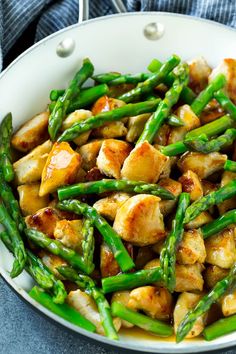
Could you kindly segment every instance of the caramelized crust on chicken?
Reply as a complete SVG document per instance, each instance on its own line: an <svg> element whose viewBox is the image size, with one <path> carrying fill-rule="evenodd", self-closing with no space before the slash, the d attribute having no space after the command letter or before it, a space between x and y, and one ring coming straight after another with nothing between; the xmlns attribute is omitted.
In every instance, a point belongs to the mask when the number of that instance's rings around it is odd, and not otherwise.
<svg viewBox="0 0 236 354"><path fill-rule="evenodd" d="M37 211L37 212L31 215L28 215L25 219L26 223L29 228L34 228L44 233L49 237L53 238L54 236L54 231L56 227L57 222L60 220L56 210L50 207L46 207Z"/></svg>
<svg viewBox="0 0 236 354"><path fill-rule="evenodd" d="M99 213L99 214L112 221L116 218L117 211L130 197L130 195L126 193L122 192L115 192L108 196L108 197L97 200L93 206Z"/></svg>
<svg viewBox="0 0 236 354"><path fill-rule="evenodd" d="M199 178L197 174L190 170L189 170L183 174L179 179L179 181L182 185L183 192L186 192L190 194L190 197L191 201L195 201L203 196L203 190L200 179Z"/></svg>
<svg viewBox="0 0 236 354"><path fill-rule="evenodd" d="M196 262L203 263L205 262L206 256L206 252L204 242L201 231L200 229L193 229L188 231L184 232L182 240L179 245L178 250L176 256L177 262L180 264L195 264Z"/></svg>

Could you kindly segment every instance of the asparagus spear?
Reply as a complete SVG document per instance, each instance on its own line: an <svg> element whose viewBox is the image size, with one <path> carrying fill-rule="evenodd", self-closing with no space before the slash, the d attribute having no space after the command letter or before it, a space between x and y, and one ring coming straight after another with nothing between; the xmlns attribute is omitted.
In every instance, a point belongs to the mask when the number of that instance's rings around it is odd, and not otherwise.
<svg viewBox="0 0 236 354"><path fill-rule="evenodd" d="M229 160L227 159L224 165L224 170L234 172L236 172L236 162L234 161Z"/></svg>
<svg viewBox="0 0 236 354"><path fill-rule="evenodd" d="M226 85L226 77L222 74L218 74L210 83L197 97L193 102L191 105L192 112L193 111L196 115L200 115L203 110L205 107L214 96L214 93Z"/></svg>
<svg viewBox="0 0 236 354"><path fill-rule="evenodd" d="M72 266L76 269L80 270L87 274L90 274L93 270L94 266L90 264L91 265L86 265L83 261L82 257L77 253L73 250L65 246L59 241L50 238L41 232L35 229L30 228L25 230L25 233L28 239L38 246L47 250L53 254L58 255L62 258L64 259Z"/></svg>
<svg viewBox="0 0 236 354"><path fill-rule="evenodd" d="M64 89L53 89L52 91L51 89L50 96L50 100L53 101L57 101L57 100L60 96L64 95L65 91Z"/></svg>
<svg viewBox="0 0 236 354"><path fill-rule="evenodd" d="M93 79L97 82L109 85L110 86L114 86L122 84L137 84L144 81L148 79L153 75L149 73L148 73L126 74L122 75L118 73L114 73L110 72L93 76Z"/></svg>
<svg viewBox="0 0 236 354"><path fill-rule="evenodd" d="M102 235L105 241L112 251L122 271L127 271L133 268L134 266L133 260L130 257L119 236L115 231L106 221L106 220L97 213L96 209L88 205L77 200L65 200L57 204L59 209L73 212L76 214L83 215L92 221L94 225Z"/></svg>
<svg viewBox="0 0 236 354"><path fill-rule="evenodd" d="M118 336L112 320L111 311L110 306L103 293L102 290L97 287L92 279L87 276L82 275L77 273L76 271L71 268L67 266L62 266L58 268L59 273L63 275L67 279L75 283L93 298L97 305L99 311L101 322L103 326L106 336L111 339L117 340Z"/></svg>
<svg viewBox="0 0 236 354"><path fill-rule="evenodd" d="M12 278L16 277L17 276L23 271L27 258L27 257L23 241L22 240L19 232L17 228L16 224L9 215L3 203L3 202L0 201L0 223L4 226L8 233L10 238L15 258L12 270L10 274Z"/></svg>
<svg viewBox="0 0 236 354"><path fill-rule="evenodd" d="M136 312L128 308L121 303L119 302L113 302L111 306L112 314L113 316L117 316L124 320L125 320L147 331L162 337L168 337L172 335L173 333L173 327L165 323L155 319L153 319L143 314L139 313Z"/></svg>
<svg viewBox="0 0 236 354"><path fill-rule="evenodd" d="M226 115L222 117L202 126L198 128L194 129L186 134L185 139L190 139L197 138L202 135L207 134L205 135L209 138L224 132L227 128L231 128L233 125L234 121L227 115ZM179 142L168 145L161 148L161 151L164 155L169 156L173 156L186 152L188 149L185 145L183 141L179 141Z"/></svg>
<svg viewBox="0 0 236 354"><path fill-rule="evenodd" d="M118 275L105 278L102 279L102 286L104 293L108 293L116 291L132 289L141 286L151 284L155 282L161 281L163 277L162 274L163 273L161 268L160 267L156 267L156 268L145 270L141 270L133 273L121 274Z"/></svg>
<svg viewBox="0 0 236 354"><path fill-rule="evenodd" d="M187 223L196 218L201 212L206 210L208 209L213 205L218 204L236 195L236 179L234 179L224 186L220 188L216 191L214 191L197 200L188 207L185 214L184 223Z"/></svg>
<svg viewBox="0 0 236 354"><path fill-rule="evenodd" d="M50 271L43 263L40 259L29 250L26 249L27 259L25 266L26 271L30 274L40 287L53 294L53 302L60 304L64 303L67 294L65 290L64 285L61 281L55 278L55 277ZM13 252L13 247L12 249L11 241L6 231L0 232L0 238L3 242L10 252Z"/></svg>
<svg viewBox="0 0 236 354"><path fill-rule="evenodd" d="M62 304L56 304L53 302L51 296L46 293L36 286L34 287L33 287L29 293L30 297L31 297L36 301L45 307L50 311L63 318L69 322L86 330L91 332L95 332L96 328L92 323L82 316L79 312L75 310L67 304L66 303Z"/></svg>
<svg viewBox="0 0 236 354"><path fill-rule="evenodd" d="M172 107L178 100L181 92L184 86L186 86L188 79L188 66L185 64L181 64L176 68L175 72L176 78L174 82L172 87L166 92L165 97L160 103L156 111L149 119L146 123L143 132L139 138L138 143L147 141L151 144L156 134L163 122L168 116Z"/></svg>
<svg viewBox="0 0 236 354"><path fill-rule="evenodd" d="M180 118L174 114L171 114L168 118L168 119L167 123L172 126L177 127L183 126L184 124L181 118Z"/></svg>
<svg viewBox="0 0 236 354"><path fill-rule="evenodd" d="M123 191L127 192L151 194L157 196L161 197L163 199L175 199L174 195L170 192L162 187L155 184L149 184L144 182L125 180L120 180L105 179L101 180L92 182L80 183L66 187L58 188L58 196L59 200L69 199L69 198L81 195L90 194L100 194L105 192L118 191Z"/></svg>
<svg viewBox="0 0 236 354"><path fill-rule="evenodd" d="M25 222L23 217L22 217L18 201L15 198L12 191L11 187L5 182L3 174L0 168L0 187L1 185L0 192L0 196L2 199L4 203L8 213L12 217L21 233L24 230L25 226Z"/></svg>
<svg viewBox="0 0 236 354"><path fill-rule="evenodd" d="M0 125L0 163L1 167L4 177L5 181L9 182L13 180L14 176L14 172L13 167L11 161L11 148L10 141L13 129L12 124L12 117L11 113L8 113L3 119Z"/></svg>
<svg viewBox="0 0 236 354"><path fill-rule="evenodd" d="M83 64L80 70L76 74L70 83L63 96L59 97L51 114L49 118L48 129L51 139L54 141L60 128L63 120L65 117L68 108L74 95L79 92L81 86L93 73L94 68L92 64L89 59L84 59Z"/></svg>
<svg viewBox="0 0 236 354"><path fill-rule="evenodd" d="M218 218L207 224L203 226L201 230L203 235L203 237L204 239L216 234L225 228L229 225L236 223L236 209L235 209L227 212Z"/></svg>
<svg viewBox="0 0 236 354"><path fill-rule="evenodd" d="M165 243L160 255L161 268L163 269L163 279L168 289L173 293L175 286L176 282L175 273L176 253L177 247L182 238L184 230L183 222L186 209L190 203L190 195L187 193L182 193L179 198L177 209L175 217L172 222L172 229L165 241Z"/></svg>
<svg viewBox="0 0 236 354"><path fill-rule="evenodd" d="M225 278L218 282L216 284L209 293L204 296L193 309L189 311L179 325L176 335L176 341L178 342L182 341L192 328L196 320L202 315L209 310L212 304L218 301L222 295L224 295L231 286L235 285L236 277L236 262L231 269L229 274Z"/></svg>
<svg viewBox="0 0 236 354"><path fill-rule="evenodd" d="M232 119L236 120L236 107L233 102L232 102L228 96L223 90L220 90L214 93L214 97L218 102L231 117Z"/></svg>
<svg viewBox="0 0 236 354"><path fill-rule="evenodd" d="M205 328L202 333L204 337L207 341L210 341L215 339L221 336L234 332L236 329L236 315L233 315L226 318L223 318L213 323Z"/></svg>
<svg viewBox="0 0 236 354"><path fill-rule="evenodd" d="M82 244L83 254L83 260L85 264L89 267L93 264L93 259L95 243L93 233L94 233L94 229L90 220L88 219L86 219L83 224L82 232L83 238Z"/></svg>
<svg viewBox="0 0 236 354"><path fill-rule="evenodd" d="M95 128L102 126L105 122L118 121L125 117L134 116L145 113L153 112L157 107L161 99L157 99L154 101L146 101L133 104L128 104L119 108L109 111L101 113L93 117L89 118L82 122L74 123L71 127L64 131L62 135L59 137L58 141L69 141L74 139L83 133Z"/></svg>
<svg viewBox="0 0 236 354"><path fill-rule="evenodd" d="M184 143L190 150L197 151L207 154L208 153L214 152L231 145L234 141L236 138L236 129L232 128L228 129L227 129L225 133L221 135L216 138L209 141L206 134L202 135L197 138L190 139L186 139L185 138Z"/></svg>
<svg viewBox="0 0 236 354"><path fill-rule="evenodd" d="M132 101L140 97L141 94L146 94L148 93L155 87L159 84L163 82L163 80L175 66L179 64L180 60L179 56L174 55L168 59L161 67L158 72L156 72L153 74L146 80L130 91L119 96L119 99L122 100L127 103Z"/></svg>

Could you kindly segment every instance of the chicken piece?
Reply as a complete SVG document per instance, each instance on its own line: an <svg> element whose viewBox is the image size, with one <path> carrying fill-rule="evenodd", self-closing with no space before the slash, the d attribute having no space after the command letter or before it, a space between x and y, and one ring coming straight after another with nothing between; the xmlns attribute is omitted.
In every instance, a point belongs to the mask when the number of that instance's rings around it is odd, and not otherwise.
<svg viewBox="0 0 236 354"><path fill-rule="evenodd" d="M228 316L232 315L236 313L236 290L233 291L233 292L226 295L221 299L222 312L224 316Z"/></svg>
<svg viewBox="0 0 236 354"><path fill-rule="evenodd" d="M127 141L132 143L137 141L142 132L144 128L145 124L150 117L151 115L151 113L145 113L136 116L130 117L128 121L128 131L126 137L126 139Z"/></svg>
<svg viewBox="0 0 236 354"><path fill-rule="evenodd" d="M188 223L184 225L185 227L185 229L189 230L193 229L197 229L210 222L213 220L212 216L207 211L203 211L194 219Z"/></svg>
<svg viewBox="0 0 236 354"><path fill-rule="evenodd" d="M199 119L194 113L189 105L185 104L177 109L176 115L181 119L184 125L180 127L173 127L170 131L168 139L168 144L166 145L170 144L175 143L183 139L187 132L191 130L200 126L200 121Z"/></svg>
<svg viewBox="0 0 236 354"><path fill-rule="evenodd" d="M150 183L155 183L157 182L162 171L168 158L168 157L162 154L146 141L145 142L138 144L131 152L124 162L123 167L121 171L121 178L126 179L138 181L142 181Z"/></svg>
<svg viewBox="0 0 236 354"><path fill-rule="evenodd" d="M197 93L199 93L207 86L208 82L208 78L212 71L212 70L204 58L202 56L197 58L196 58L189 62L188 61L189 69L189 77L190 75L189 86Z"/></svg>
<svg viewBox="0 0 236 354"><path fill-rule="evenodd" d="M47 159L48 155L52 148L52 142L48 140L43 144L38 146L28 154L16 161L13 165L14 170L15 174L15 181L17 185L31 183L35 182L40 181L42 172Z"/></svg>
<svg viewBox="0 0 236 354"><path fill-rule="evenodd" d="M160 198L155 196L143 194L139 194L128 199L118 210L115 218L113 227L120 236L123 239L130 242L135 245L140 246L150 245L155 243L159 240L165 237L165 232L163 220L163 217L160 211Z"/></svg>
<svg viewBox="0 0 236 354"><path fill-rule="evenodd" d="M172 295L170 293L167 289L161 287L149 286L144 286L135 289L130 292L129 296L129 300L127 305L130 309L135 310L140 310L145 312L149 316L155 319L167 320L171 317L173 305Z"/></svg>
<svg viewBox="0 0 236 354"><path fill-rule="evenodd" d="M236 59L229 58L225 58L216 68L214 68L210 76L209 77L209 82L210 82L215 78L217 74L221 73L225 75L227 80L226 90L230 98L236 103Z"/></svg>
<svg viewBox="0 0 236 354"><path fill-rule="evenodd" d="M195 201L203 196L203 190L200 179L198 178L197 174L190 170L189 170L183 174L179 179L179 181L182 185L182 188L183 192L186 192L190 194L190 198L192 202Z"/></svg>
<svg viewBox="0 0 236 354"><path fill-rule="evenodd" d="M208 154L206 154L195 152L188 152L183 155L182 156L178 162L178 166L182 173L184 173L190 170L194 172L198 175L199 178L206 178L211 175L215 172L220 170L223 169L224 164L227 159L227 155L224 155L217 152L213 152Z"/></svg>
<svg viewBox="0 0 236 354"><path fill-rule="evenodd" d="M193 309L197 304L199 302L203 295L201 294L196 294L188 292L183 292L183 293L179 295L174 311L173 316L174 314L174 330L177 334L177 330L180 323L183 319L189 310ZM197 336L203 331L205 324L207 314L205 313L204 315L198 316L198 317L189 333L187 334L186 338L192 338Z"/></svg>
<svg viewBox="0 0 236 354"><path fill-rule="evenodd" d="M196 230L197 229L192 229L194 230L185 231L183 235L182 241L180 242L176 256L176 259L179 264L195 264L196 262L203 263L205 262L206 254L206 252L203 237L200 229Z"/></svg>
<svg viewBox="0 0 236 354"><path fill-rule="evenodd" d="M118 179L120 178L120 174L121 168L125 160L129 154L131 150L131 146L127 143L123 141L112 139L106 139L108 140L104 140L100 149L97 159L97 165L100 171L104 174L110 177L114 177L114 178Z"/></svg>
<svg viewBox="0 0 236 354"><path fill-rule="evenodd" d="M159 184L161 187L165 188L169 191L176 197L177 197L180 195L182 191L182 187L181 183L169 178L162 178L164 179L160 179ZM169 214L174 208L177 203L177 199L175 200L161 200L160 203L160 207L161 213L165 216Z"/></svg>
<svg viewBox="0 0 236 354"><path fill-rule="evenodd" d="M82 220L73 220L69 221L65 219L57 221L54 231L54 238L62 242L65 246L75 250L80 253L82 253L82 246L83 236L82 232L83 222Z"/></svg>
<svg viewBox="0 0 236 354"><path fill-rule="evenodd" d="M115 259L113 254L111 250L107 245L108 244L104 243L101 245L100 252L100 269L102 277L102 278L116 275L120 272L120 268L116 260Z"/></svg>
<svg viewBox="0 0 236 354"><path fill-rule="evenodd" d="M31 215L28 215L25 219L26 223L29 228L34 228L46 234L48 237L53 238L56 225L59 220L59 217L55 209L51 208L52 207L47 207L37 211L37 212Z"/></svg>
<svg viewBox="0 0 236 354"><path fill-rule="evenodd" d="M62 142L60 143L55 143L51 151L48 156L46 163L43 170L39 194L41 196L54 192L57 188L66 184L72 184L75 180L77 174L81 165L81 159L80 155L73 150L67 142Z"/></svg>
<svg viewBox="0 0 236 354"><path fill-rule="evenodd" d="M66 261L60 257L43 250L41 250L39 254L40 257L42 261L57 278L61 280L64 280L63 276L58 272L57 268L61 266L66 266L68 265Z"/></svg>
<svg viewBox="0 0 236 354"><path fill-rule="evenodd" d="M217 205L219 212L220 215L222 215L229 210L234 209L236 205L236 197L231 197L233 198L228 199L221 203ZM235 173L228 171L224 171L222 175L221 182L220 186L222 187L224 186L234 179L236 179L236 173Z"/></svg>
<svg viewBox="0 0 236 354"><path fill-rule="evenodd" d="M206 287L209 289L213 288L217 282L221 280L228 275L229 271L228 269L221 268L217 266L213 265L208 265L204 273L204 279Z"/></svg>
<svg viewBox="0 0 236 354"><path fill-rule="evenodd" d="M39 197L39 192L40 184L36 183L32 184L26 184L22 185L17 188L19 196L19 202L22 213L25 216L32 214L34 214L36 211L45 207L49 204L49 200L48 196Z"/></svg>
<svg viewBox="0 0 236 354"><path fill-rule="evenodd" d="M125 202L130 198L130 195L126 193L122 192L117 192L110 194L108 197L100 199L92 206L98 211L99 214L112 221L115 219L118 208Z"/></svg>
<svg viewBox="0 0 236 354"><path fill-rule="evenodd" d="M77 149L75 150L81 155L82 159L82 166L81 166L85 171L89 171L91 169L96 166L96 161L98 154L103 142L102 138L101 140L93 140Z"/></svg>
<svg viewBox="0 0 236 354"><path fill-rule="evenodd" d="M89 295L82 291L78 289L79 290L72 291L68 294L67 299L67 303L78 311L79 311L81 315L91 322L96 326L96 331L98 334L105 335L104 328L103 328L97 306L95 302ZM114 327L115 327L118 332L121 326L121 320L118 318L114 318L113 321Z"/></svg>
<svg viewBox="0 0 236 354"><path fill-rule="evenodd" d="M80 110L76 110L67 116L67 117L63 122L62 126L62 130L65 130L69 128L75 123L77 123L85 120L91 117L92 115L91 111L82 109L78 109ZM84 145L87 141L91 132L91 130L82 134L73 140L75 144L79 146Z"/></svg>
<svg viewBox="0 0 236 354"><path fill-rule="evenodd" d="M37 146L43 143L48 137L48 124L49 112L43 112L36 115L21 126L13 136L11 140L12 146L16 149L23 152L27 152L31 150Z"/></svg>
<svg viewBox="0 0 236 354"><path fill-rule="evenodd" d="M129 297L130 291L117 291L119 292L115 292L112 294L111 303L116 302L118 302L126 306L127 306L129 301ZM130 328L134 327L134 325L127 321L123 320L121 320L121 326L125 328Z"/></svg>
<svg viewBox="0 0 236 354"><path fill-rule="evenodd" d="M116 138L125 136L127 133L127 129L124 125L123 121L119 121L115 122L110 122L106 123L102 126L93 130L93 136L101 138L105 138L107 139L112 138ZM112 110L121 107L125 105L125 102L122 101L111 97L105 96L100 97L95 103L92 108L92 115L96 115L100 113Z"/></svg>
<svg viewBox="0 0 236 354"><path fill-rule="evenodd" d="M234 239L234 229L228 228L221 232L205 240L205 244L207 256L206 257L206 262L226 269L230 268L236 260L236 251Z"/></svg>

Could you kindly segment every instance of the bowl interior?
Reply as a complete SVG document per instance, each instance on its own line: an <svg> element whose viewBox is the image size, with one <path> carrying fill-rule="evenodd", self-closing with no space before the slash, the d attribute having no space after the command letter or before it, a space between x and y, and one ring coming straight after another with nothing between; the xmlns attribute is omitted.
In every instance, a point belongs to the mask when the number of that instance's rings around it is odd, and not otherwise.
<svg viewBox="0 0 236 354"><path fill-rule="evenodd" d="M133 73L144 71L149 63L154 58L164 60L174 52L186 61L199 56L204 56L211 66L215 66L225 57L236 57L236 31L219 24L186 16L163 13L134 13L129 14L109 16L88 21L80 25L76 25L59 32L38 43L23 54L0 75L0 118L10 111L12 111L15 129L33 115L45 109L49 99L49 91L54 88L64 88L85 57L89 57L94 64L97 73L112 71L128 72ZM121 335L121 340L114 344L120 347L141 351L163 353L179 353L196 352L217 349L236 344L236 333L218 339L209 343L202 340L186 341L178 345L172 342L151 336L134 336L126 333ZM108 339L95 334L91 334L65 321L49 312L30 298L26 293L33 285L32 279L24 272L17 279L11 280L8 274L12 263L12 257L0 243L0 272L9 284L26 300L56 321L80 333L106 343L111 343ZM61 58L56 53L56 49L59 43L67 37L75 41L75 50L69 57ZM144 35L144 28L151 23L164 26L164 34L159 40L148 40Z"/></svg>

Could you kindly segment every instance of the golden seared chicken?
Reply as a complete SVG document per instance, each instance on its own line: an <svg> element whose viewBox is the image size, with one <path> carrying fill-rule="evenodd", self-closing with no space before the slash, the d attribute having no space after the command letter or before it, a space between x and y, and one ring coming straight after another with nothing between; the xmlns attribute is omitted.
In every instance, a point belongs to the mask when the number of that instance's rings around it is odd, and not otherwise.
<svg viewBox="0 0 236 354"><path fill-rule="evenodd" d="M129 142L133 143L137 141L142 132L144 128L145 124L150 117L151 115L150 113L146 113L136 116L130 117L128 121L128 131L126 136L126 140Z"/></svg>
<svg viewBox="0 0 236 354"><path fill-rule="evenodd" d="M166 162L169 159L157 150L147 142L139 143L131 152L124 162L121 172L121 178L126 179L137 181L142 181L150 183L156 183L158 180Z"/></svg>
<svg viewBox="0 0 236 354"><path fill-rule="evenodd" d="M48 133L47 129L48 125L49 112L43 112L36 115L21 126L19 130L13 135L11 142L12 146L16 149L25 153L33 149L37 146L43 143L48 137Z"/></svg>
<svg viewBox="0 0 236 354"><path fill-rule="evenodd" d="M228 275L229 271L230 270L219 267L215 265L209 265L211 264L207 265L206 269L204 273L204 281L207 288L210 289L214 287L217 282L221 280Z"/></svg>
<svg viewBox="0 0 236 354"><path fill-rule="evenodd" d="M177 329L180 323L183 319L189 310L190 310L195 307L195 306L199 301L202 297L202 295L189 292L183 292L183 293L179 295L177 302L175 306L173 316L174 314L174 329L176 334L177 330ZM206 315L201 315L203 316L199 316L191 330L187 335L186 338L192 338L198 336L203 330L205 326L206 319Z"/></svg>
<svg viewBox="0 0 236 354"><path fill-rule="evenodd" d="M111 303L116 302L114 301L121 303L126 306L128 306L130 295L130 291L117 291L119 292L114 292L111 299ZM135 326L131 323L127 321L123 320L121 320L121 326L125 328L131 328Z"/></svg>
<svg viewBox="0 0 236 354"><path fill-rule="evenodd" d="M56 222L56 225L54 231L54 237L60 241L66 246L75 250L76 250L81 253L82 252L82 248L83 234L82 235L83 220L68 220L64 219Z"/></svg>
<svg viewBox="0 0 236 354"><path fill-rule="evenodd" d="M49 203L49 196L47 195L40 197L39 194L40 184L38 183L34 183L30 184L26 184L18 186L17 190L19 195L19 202L22 213L25 216L36 213L38 210L47 207Z"/></svg>
<svg viewBox="0 0 236 354"><path fill-rule="evenodd" d="M40 253L39 254L42 261L52 273L62 280L64 279L63 276L61 276L57 269L58 267L63 266L67 266L67 262L65 260L58 256L50 253L46 251L40 251Z"/></svg>
<svg viewBox="0 0 236 354"><path fill-rule="evenodd" d="M67 142L63 142L59 143L55 143L47 159L46 163L42 172L42 177L40 189L39 194L41 196L54 192L57 188L66 184L70 184L74 182L78 171L81 165L81 159L80 155L73 150Z"/></svg>
<svg viewBox="0 0 236 354"><path fill-rule="evenodd" d="M120 272L120 268L117 262L114 257L113 253L112 252L105 242L103 242L100 249L100 269L102 277L107 277L116 275Z"/></svg>
<svg viewBox="0 0 236 354"><path fill-rule="evenodd" d="M185 224L185 229L197 229L212 221L213 219L210 213L206 211L202 212L201 212L198 216L188 223Z"/></svg>
<svg viewBox="0 0 236 354"><path fill-rule="evenodd" d="M120 178L121 168L125 160L129 154L131 150L131 146L127 143L119 140L111 139L107 139L103 141L103 142L98 155L97 160L97 165L101 173L107 175L105 176L112 177L118 179Z"/></svg>
<svg viewBox="0 0 236 354"><path fill-rule="evenodd" d="M228 294L224 296L223 297L220 302L221 302L221 304L222 312L224 316L228 316L232 315L236 313L236 290L232 291Z"/></svg>
<svg viewBox="0 0 236 354"><path fill-rule="evenodd" d="M132 290L129 295L129 300L127 306L134 310L141 310L145 312L149 316L153 318L164 320L168 320L171 316L173 304L172 296L168 290L162 287L150 286L144 286Z"/></svg>
<svg viewBox="0 0 236 354"><path fill-rule="evenodd" d="M188 62L190 79L189 85L197 94L201 91L207 86L208 82L208 78L212 71L211 67L208 64L204 57L200 56Z"/></svg>
<svg viewBox="0 0 236 354"><path fill-rule="evenodd" d="M183 192L186 192L190 194L190 197L191 201L195 201L203 196L203 190L202 186L201 181L196 173L190 170L188 170L179 178L179 182L182 184L182 188Z"/></svg>
<svg viewBox="0 0 236 354"><path fill-rule="evenodd" d="M52 142L48 140L42 144L36 147L29 153L20 159L16 161L13 165L15 174L15 181L17 185L18 185L40 181L43 169L47 160L49 154L52 148Z"/></svg>
<svg viewBox="0 0 236 354"><path fill-rule="evenodd" d="M143 194L139 194L128 199L117 211L113 226L116 232L120 235L123 240L128 241L135 245L140 246L150 245L156 243L160 239L165 238L165 231L164 226L163 217L160 210L160 199L159 197Z"/></svg>
<svg viewBox="0 0 236 354"><path fill-rule="evenodd" d="M98 154L102 145L103 141L102 139L98 140L93 140L82 146L76 150L80 155L82 159L82 165L81 165L84 170L87 171L91 169L96 166L96 162Z"/></svg>
<svg viewBox="0 0 236 354"><path fill-rule="evenodd" d="M191 229L193 230L186 231L184 232L183 237L178 247L178 250L176 256L177 262L180 264L195 264L196 262L203 263L205 262L206 256L206 252L203 237L200 229Z"/></svg>
<svg viewBox="0 0 236 354"><path fill-rule="evenodd" d="M99 212L99 214L112 221L116 218L117 211L130 197L131 196L127 193L121 192L115 192L106 197L107 198L102 198L95 202L96 203L92 206Z"/></svg>
<svg viewBox="0 0 236 354"><path fill-rule="evenodd" d="M174 208L177 202L177 197L181 194L182 190L182 186L181 183L170 178L163 178L159 180L159 185L171 192L176 198L175 200L161 200L160 203L160 208L161 212L163 215L164 216L168 215Z"/></svg>
<svg viewBox="0 0 236 354"><path fill-rule="evenodd" d="M52 238L54 237L54 231L57 223L60 219L55 209L51 207L45 207L47 208L40 209L35 213L31 215L28 215L25 219L26 223L29 228L34 228L44 233L48 236Z"/></svg>
<svg viewBox="0 0 236 354"><path fill-rule="evenodd" d="M81 109L73 112L67 116L62 125L62 129L65 130L69 128L75 123L77 123L85 120L91 117L92 115L91 111L82 109ZM74 139L75 144L79 146L84 145L87 141L91 132L92 131L89 131L82 134L77 138Z"/></svg>
<svg viewBox="0 0 236 354"><path fill-rule="evenodd" d="M219 214L221 215L225 213L227 211L235 208L236 206L236 197L232 197L232 198L226 200L219 204L218 205ZM228 171L224 171L222 175L220 186L222 187L224 186L231 181L235 179L236 179L236 173Z"/></svg>

